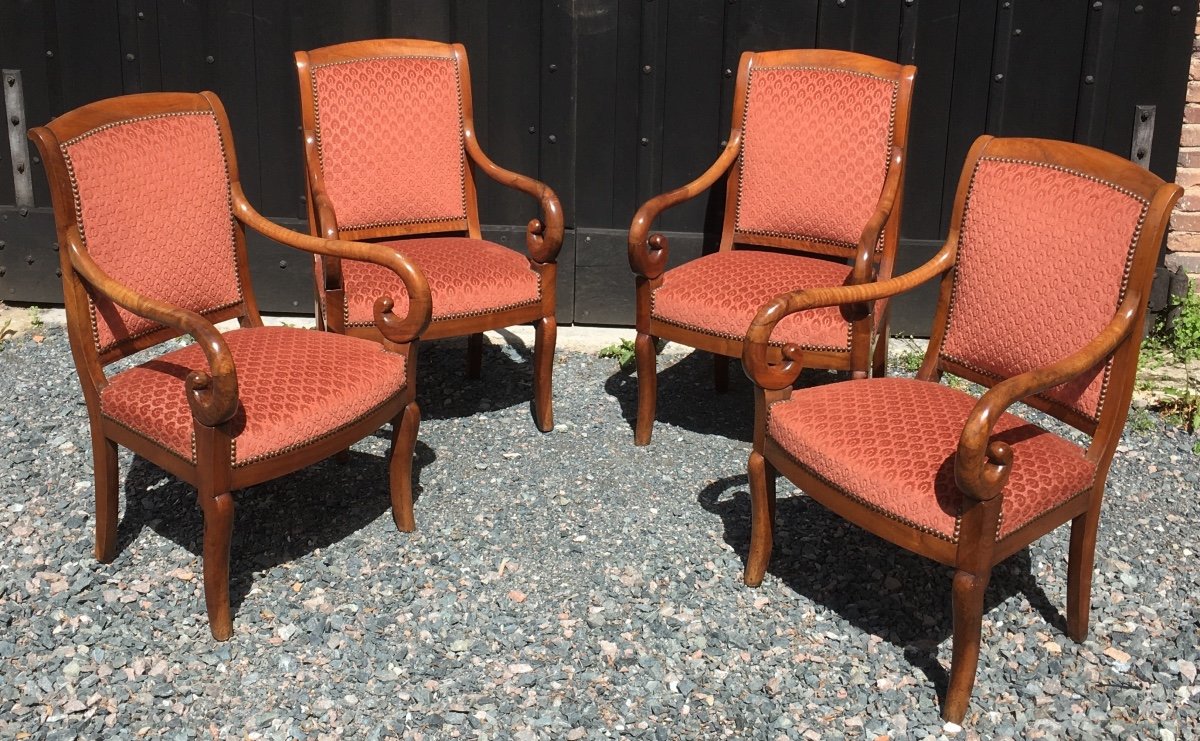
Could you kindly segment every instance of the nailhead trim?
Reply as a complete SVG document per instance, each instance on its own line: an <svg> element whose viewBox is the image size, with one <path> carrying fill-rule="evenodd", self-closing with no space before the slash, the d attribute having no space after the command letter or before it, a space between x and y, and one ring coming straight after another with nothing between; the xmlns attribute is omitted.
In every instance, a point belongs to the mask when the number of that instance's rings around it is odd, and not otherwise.
<svg viewBox="0 0 1200 741"><path fill-rule="evenodd" d="M111 122L85 132L60 144L60 150L68 172L76 218L84 248L87 249L87 238L83 220L81 200L74 165L68 148L93 135L123 125L169 117L204 116L211 118L217 130L218 139L221 135L221 128L216 116L212 111L187 111L146 115ZM98 321L95 304L89 289L89 309L93 346L98 353L106 352L123 344L154 333L167 326L162 324L122 338L115 338L109 345L101 346L98 331ZM226 193L230 219L230 249L236 267L239 263L236 247L236 230L230 185L231 180L229 164L222 139L220 149L226 176ZM240 274L237 279L238 300L214 307L198 313L203 316L236 306L245 302Z"/></svg>
<svg viewBox="0 0 1200 741"><path fill-rule="evenodd" d="M1131 238L1124 267L1117 304L1124 301L1132 266L1135 249L1141 234L1148 211L1149 201L1123 186L1081 171L1059 165L1037 161L997 156L982 156L972 172L961 222L966 223L980 162L988 161L1040 167L1065 173L1106 186L1142 204L1142 209ZM1085 411L1075 404L1069 404L1046 396L1044 392L1035 395L1049 403L1076 413L1094 423L1098 423L1106 400L1112 367L1111 356L1105 364L1100 394L1094 414ZM939 346L938 351L939 356L988 378L1004 380L1000 375L980 368L945 352ZM955 300L958 291L959 281L957 271L955 271L943 337L949 333L954 316Z"/></svg>
<svg viewBox="0 0 1200 741"><path fill-rule="evenodd" d="M894 139L894 131L896 108L898 101L899 81L864 72L834 67L815 65L779 65L775 66L750 67L743 106L742 127L743 142L739 154L739 160L744 163L747 137L746 124L748 120L751 82L756 71L794 70L820 71L857 76L889 83L893 86L891 105L889 115L887 139L890 145ZM794 239L799 238L819 243L834 245L852 249L856 247L857 243L843 241L805 235L792 234L771 230L756 231L744 230L739 227L744 185L744 166L739 166L739 184L735 214L734 231L744 234ZM885 181L891 164L890 148L885 155L884 172ZM881 232L875 252L882 251L885 233Z"/></svg>
<svg viewBox="0 0 1200 741"><path fill-rule="evenodd" d="M317 86L317 71L328 67L372 61L385 61L401 59L429 60L450 63L454 66L459 115L459 133L460 149L459 170L462 204L462 211L461 215L375 222L352 225L339 225L339 231L367 229L391 226L399 226L447 221L464 220L468 218L465 165L466 155L465 146L460 145L465 136L463 118L463 101L460 70L456 58L426 55L382 55L344 60L312 66L310 74L314 119L316 126L315 133L318 156L324 177L323 152Z"/></svg>

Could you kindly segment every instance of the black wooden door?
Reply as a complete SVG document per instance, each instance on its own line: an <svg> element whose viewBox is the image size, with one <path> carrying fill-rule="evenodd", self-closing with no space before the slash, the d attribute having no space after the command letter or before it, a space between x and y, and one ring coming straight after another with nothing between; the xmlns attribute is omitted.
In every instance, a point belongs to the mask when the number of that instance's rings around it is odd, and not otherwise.
<svg viewBox="0 0 1200 741"><path fill-rule="evenodd" d="M1045 136L1089 143L1129 157L1141 150L1150 168L1168 180L1174 173L1198 1L1076 0L380 0L333 3L321 0L6 0L0 4L0 67L16 71L8 129L22 129L92 100L128 92L212 89L222 97L231 117L244 183L254 204L280 222L303 230L304 203L298 101L291 51L362 38L408 36L463 42L471 60L477 125L484 148L503 166L542 178L562 197L568 228L560 263L560 322L631 324L633 281L625 259L625 233L637 205L655 194L688 182L714 160L728 132L736 63L742 50L816 46L847 49L917 64L900 270L931 256L945 232L960 165L972 140L980 134ZM61 301L48 190L31 146L0 145L0 300L48 303ZM299 254L261 241L251 241L252 271L265 310L309 312L310 262ZM665 214L659 227L672 235L673 264L701 255L722 206L720 189ZM487 236L517 248L535 205L522 195L481 181L481 214ZM896 329L919 334L927 331L933 296L928 290L897 304ZM1133 144L1136 126L1151 127L1151 146Z"/></svg>

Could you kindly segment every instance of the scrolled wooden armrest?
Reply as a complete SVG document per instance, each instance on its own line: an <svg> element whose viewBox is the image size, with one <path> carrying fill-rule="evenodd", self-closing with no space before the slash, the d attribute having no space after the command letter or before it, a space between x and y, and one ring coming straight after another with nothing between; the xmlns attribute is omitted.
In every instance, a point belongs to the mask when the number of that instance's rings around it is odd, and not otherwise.
<svg viewBox="0 0 1200 741"><path fill-rule="evenodd" d="M481 149L472 130L468 128L464 133L466 151L476 165L493 180L505 186L524 192L539 201L543 217L531 219L527 225L526 244L530 259L534 262L544 264L552 263L556 260L562 244L564 232L564 218L561 205L555 192L547 185L530 177L502 168L488 157Z"/></svg>
<svg viewBox="0 0 1200 741"><path fill-rule="evenodd" d="M745 372L761 388L771 390L781 389L793 384L802 370L802 350L791 343L782 347L783 359L778 363L770 363L767 351L771 334L779 321L791 314L804 310L822 307L868 302L901 294L947 271L953 266L955 252L952 244L948 243L929 261L914 270L887 280L862 284L815 288L781 294L760 309L751 323L743 347L742 359Z"/></svg>
<svg viewBox="0 0 1200 741"><path fill-rule="evenodd" d="M640 276L651 280L661 276L666 267L669 250L669 243L666 237L660 234L649 235L649 231L654 222L663 211L693 198L709 188L732 166L740 151L741 132L734 132L720 156L706 171L693 181L679 188L657 196L644 203L635 214L630 229L628 241L628 258L632 270Z"/></svg>
<svg viewBox="0 0 1200 741"><path fill-rule="evenodd" d="M67 236L66 250L73 269L93 290L133 313L192 336L203 352L209 367L208 372L192 371L185 379L186 397L194 419L205 426L214 427L228 421L236 413L239 402L237 377L233 357L221 334L213 324L197 313L145 296L120 283L103 271L83 247L82 239L76 227L71 227Z"/></svg>
<svg viewBox="0 0 1200 741"><path fill-rule="evenodd" d="M994 425L1012 404L1064 383L1095 367L1106 360L1132 332L1141 296L1129 293L1113 318L1100 333L1082 348L1054 362L1007 379L995 385L980 398L968 418L960 437L955 460L955 475L958 486L966 495L981 501L992 499L1001 492L1008 479L1012 458L1012 450L1003 442L990 440Z"/></svg>
<svg viewBox="0 0 1200 741"><path fill-rule="evenodd" d="M856 259L851 275L850 283L855 284L867 283L874 279L875 258L880 237L890 218L902 184L901 180L905 153L901 147L892 147L889 169L875 210L865 226L858 241Z"/></svg>
<svg viewBox="0 0 1200 741"><path fill-rule="evenodd" d="M419 269L398 251L381 244L370 244L315 237L289 230L270 221L256 211L249 203L239 185L235 183L232 195L235 214L241 222L274 241L308 252L376 264L393 270L405 285L409 301L408 313L401 319L392 312L395 303L391 297L382 297L376 300L374 307L375 323L387 340L400 344L408 343L417 339L430 323L432 303L428 283Z"/></svg>

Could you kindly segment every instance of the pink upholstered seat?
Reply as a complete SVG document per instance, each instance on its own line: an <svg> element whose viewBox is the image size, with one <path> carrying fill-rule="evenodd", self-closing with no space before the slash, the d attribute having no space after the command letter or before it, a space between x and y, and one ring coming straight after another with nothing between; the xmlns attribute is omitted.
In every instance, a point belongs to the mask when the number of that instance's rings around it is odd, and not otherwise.
<svg viewBox="0 0 1200 741"><path fill-rule="evenodd" d="M685 328L740 341L745 335L751 320L761 306L776 296L790 290L843 284L850 270L845 264L796 254L742 250L712 253L664 273L662 285L652 295L652 317ZM850 343L850 325L836 306L792 315L781 323L771 341L779 343L794 343L806 348L848 351Z"/></svg>
<svg viewBox="0 0 1200 741"><path fill-rule="evenodd" d="M404 356L383 350L378 343L336 334L283 327L237 329L223 334L238 369L240 408L233 420L235 468L296 449L353 424L392 398L407 384ZM193 419L186 398L184 380L192 370L208 370L201 348L193 344L114 375L101 393L101 414L168 449L187 461L195 462Z"/></svg>
<svg viewBox="0 0 1200 741"><path fill-rule="evenodd" d="M794 391L790 399L770 407L767 423L768 433L794 460L847 496L918 529L957 543L963 496L954 479L954 458L963 426L978 399L939 383L897 378L881 378L828 385ZM1096 469L1078 446L1006 412L996 424L993 439L1008 443L1013 451L1012 474L1004 491L998 534L1000 540L1093 486Z"/></svg>
<svg viewBox="0 0 1200 741"><path fill-rule="evenodd" d="M536 304L542 299L539 275L531 269L528 259L522 254L485 240L459 237L410 239L389 242L419 267L427 278L433 299L433 317L435 321L484 314L506 309ZM403 286L393 271L368 263L347 261L341 264L346 296L346 322L348 326L365 326L373 324L374 301L382 295L393 296L398 312L405 309L407 301Z"/></svg>

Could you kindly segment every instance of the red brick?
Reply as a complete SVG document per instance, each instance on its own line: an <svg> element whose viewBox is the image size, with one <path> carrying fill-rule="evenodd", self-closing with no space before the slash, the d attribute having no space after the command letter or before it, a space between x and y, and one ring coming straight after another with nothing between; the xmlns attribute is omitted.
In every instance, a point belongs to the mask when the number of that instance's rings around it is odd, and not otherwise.
<svg viewBox="0 0 1200 741"><path fill-rule="evenodd" d="M1192 232L1187 232L1173 231L1169 233L1167 242L1168 250L1172 252L1183 253L1200 253L1200 233Z"/></svg>
<svg viewBox="0 0 1200 741"><path fill-rule="evenodd" d="M1184 120L1185 123L1200 123L1200 104L1190 103L1185 105Z"/></svg>
<svg viewBox="0 0 1200 741"><path fill-rule="evenodd" d="M1172 215L1170 221L1171 229L1187 232L1200 232L1200 213L1176 210Z"/></svg>
<svg viewBox="0 0 1200 741"><path fill-rule="evenodd" d="M1175 182L1186 189L1193 186L1200 185L1200 168L1179 168L1176 172Z"/></svg>
<svg viewBox="0 0 1200 741"><path fill-rule="evenodd" d="M1200 81L1190 81L1188 84L1186 98L1186 102L1200 102Z"/></svg>
<svg viewBox="0 0 1200 741"><path fill-rule="evenodd" d="M1200 146L1200 124L1183 124L1182 131L1181 146L1186 147L1195 147Z"/></svg>
<svg viewBox="0 0 1200 741"><path fill-rule="evenodd" d="M1200 189L1194 189L1185 193L1178 203L1176 209L1177 212L1200 212Z"/></svg>

